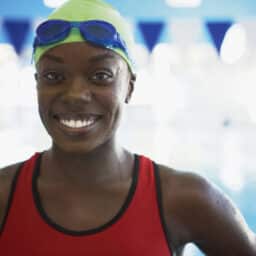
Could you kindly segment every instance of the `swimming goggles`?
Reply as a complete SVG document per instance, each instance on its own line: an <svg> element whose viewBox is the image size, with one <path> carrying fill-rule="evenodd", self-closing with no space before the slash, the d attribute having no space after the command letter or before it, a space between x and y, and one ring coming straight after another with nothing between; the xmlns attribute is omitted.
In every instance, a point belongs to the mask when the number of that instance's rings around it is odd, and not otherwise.
<svg viewBox="0 0 256 256"><path fill-rule="evenodd" d="M49 20L42 23L36 30L36 35L33 46L34 50L39 46L45 46L53 44L63 40L68 37L70 32L72 28L78 28L82 36L86 41L101 47L113 49L118 48L122 50L126 55L129 59L128 51L125 42L123 41L113 25L107 22L99 20L93 20L78 22L72 22L64 20L59 20Z"/></svg>

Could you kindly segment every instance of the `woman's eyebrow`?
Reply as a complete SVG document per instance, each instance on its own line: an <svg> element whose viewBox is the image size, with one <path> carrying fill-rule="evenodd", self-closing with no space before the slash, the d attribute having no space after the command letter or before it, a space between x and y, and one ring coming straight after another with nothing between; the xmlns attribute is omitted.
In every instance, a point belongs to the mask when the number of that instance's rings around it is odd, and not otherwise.
<svg viewBox="0 0 256 256"><path fill-rule="evenodd" d="M89 58L89 61L92 62L97 62L102 61L108 59L116 59L116 55L109 52L107 53L105 53L93 56Z"/></svg>

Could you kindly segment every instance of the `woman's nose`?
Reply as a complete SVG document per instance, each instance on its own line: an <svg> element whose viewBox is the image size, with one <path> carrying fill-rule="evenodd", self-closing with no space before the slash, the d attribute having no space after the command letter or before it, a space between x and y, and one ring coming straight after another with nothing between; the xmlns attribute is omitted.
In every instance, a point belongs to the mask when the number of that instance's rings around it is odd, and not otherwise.
<svg viewBox="0 0 256 256"><path fill-rule="evenodd" d="M92 98L92 94L90 85L89 84L88 80L81 76L78 76L71 80L70 83L71 84L67 84L66 95L67 98L71 100L75 100L78 99L83 101L90 102Z"/></svg>

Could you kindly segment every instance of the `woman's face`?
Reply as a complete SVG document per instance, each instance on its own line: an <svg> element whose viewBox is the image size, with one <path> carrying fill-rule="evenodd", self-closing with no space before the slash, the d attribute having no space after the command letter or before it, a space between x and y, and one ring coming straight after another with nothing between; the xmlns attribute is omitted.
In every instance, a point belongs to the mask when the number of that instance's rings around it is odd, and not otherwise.
<svg viewBox="0 0 256 256"><path fill-rule="evenodd" d="M36 76L39 108L39 113L42 121L53 141L53 145L67 152L73 152L82 153L89 152L101 145L113 139L120 117L123 104L131 95L133 88L133 79L124 60L118 55L112 51L90 45L84 42L64 44L53 48L44 54L38 63Z"/></svg>

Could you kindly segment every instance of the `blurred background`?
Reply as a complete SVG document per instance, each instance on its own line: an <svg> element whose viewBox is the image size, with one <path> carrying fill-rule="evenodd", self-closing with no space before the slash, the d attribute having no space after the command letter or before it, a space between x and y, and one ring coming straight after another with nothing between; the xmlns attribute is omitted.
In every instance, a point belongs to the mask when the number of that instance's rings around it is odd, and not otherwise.
<svg viewBox="0 0 256 256"><path fill-rule="evenodd" d="M135 43L132 52L137 70L137 82L132 101L125 109L125 114L118 134L120 142L132 151L149 156L159 162L180 170L200 173L215 183L232 198L242 212L251 228L256 232L256 206L255 202L256 192L256 100L256 0L131 0L127 1L105 0L118 9L128 19L135 36ZM0 4L0 126L1 155L0 167L28 158L33 152L47 149L51 142L40 122L37 112L37 103L34 76L34 68L31 61L33 33L36 25L40 22L56 7L66 1L60 0L2 0ZM186 247L186 256L197 256L202 255L192 244Z"/></svg>

